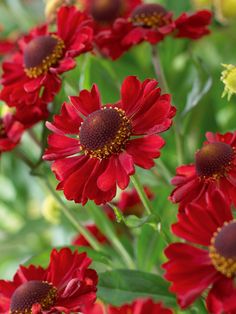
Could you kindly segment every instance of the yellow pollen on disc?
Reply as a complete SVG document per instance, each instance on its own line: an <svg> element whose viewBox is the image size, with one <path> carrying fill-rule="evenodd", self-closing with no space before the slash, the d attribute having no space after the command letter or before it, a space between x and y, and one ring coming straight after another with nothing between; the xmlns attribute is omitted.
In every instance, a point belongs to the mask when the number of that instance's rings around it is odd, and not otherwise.
<svg viewBox="0 0 236 314"><path fill-rule="evenodd" d="M88 115L87 119L89 119L89 129L96 130L94 134L90 132L90 135L86 137L86 130L85 132L85 136L83 135L84 140L82 141L81 135L79 135L80 140L81 144L81 148L84 152L84 154L88 155L90 158L105 159L109 157L114 154L119 154L125 147L126 142L129 140L132 131L132 127L130 122L125 113L122 109L112 107L105 107L93 113L95 115L91 120ZM101 116L102 112L106 114L106 111L108 114L110 110L117 113L117 116L114 121L112 119L112 123L116 124L117 122L118 127L113 136L111 138L109 133L106 133L103 140L99 139L101 144L100 146L93 149L92 148L88 148L90 140L95 137L100 137L99 130L106 128L106 123L111 123L108 115L103 121L104 116ZM86 119L82 124L80 128L80 134L81 134L82 129L84 130L88 127L88 123L86 126Z"/></svg>
<svg viewBox="0 0 236 314"><path fill-rule="evenodd" d="M131 18L131 20L134 24L138 26L142 26L150 28L155 28L163 26L167 24L167 22L165 18L165 15L162 13L153 12L153 14L151 15L149 14L147 15L144 13L135 16Z"/></svg>
<svg viewBox="0 0 236 314"><path fill-rule="evenodd" d="M211 259L212 263L216 269L218 271L224 275L228 278L232 278L236 273L236 256L234 256L226 257L219 253L215 246L216 246L216 239L217 237L224 227L226 227L233 223L234 223L235 225L236 221L234 220L230 222L225 222L223 226L222 227L217 229L217 232L214 233L212 238L211 240L211 244L209 248L209 255ZM233 241L235 241L234 238Z"/></svg>
<svg viewBox="0 0 236 314"><path fill-rule="evenodd" d="M24 70L26 74L29 78L36 78L42 74L47 73L50 67L58 62L61 58L63 56L65 45L62 39L57 36L53 34L54 35L51 35L52 38L57 40L57 42L52 52L42 60L41 64L38 65L33 67L27 67L25 66Z"/></svg>

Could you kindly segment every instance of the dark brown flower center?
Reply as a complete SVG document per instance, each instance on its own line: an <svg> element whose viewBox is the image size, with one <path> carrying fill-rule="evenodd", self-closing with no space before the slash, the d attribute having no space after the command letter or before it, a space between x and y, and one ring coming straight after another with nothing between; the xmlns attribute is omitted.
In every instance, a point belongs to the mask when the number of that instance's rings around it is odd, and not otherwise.
<svg viewBox="0 0 236 314"><path fill-rule="evenodd" d="M91 14L96 21L103 23L107 23L111 22L121 15L123 2L122 0L93 0L92 3L91 10Z"/></svg>
<svg viewBox="0 0 236 314"><path fill-rule="evenodd" d="M13 294L11 299L10 310L10 314L30 314L32 313L31 309L34 304L40 304L43 311L44 310L49 310L55 303L57 296L57 289L52 285L46 282L39 281L33 280L35 281L29 281L23 284L17 288Z"/></svg>
<svg viewBox="0 0 236 314"><path fill-rule="evenodd" d="M231 221L230 223L226 222L223 227L218 230L214 235L211 241L210 254L213 264L216 268L219 271L228 277L231 277L236 274L236 221Z"/></svg>
<svg viewBox="0 0 236 314"><path fill-rule="evenodd" d="M156 28L161 27L169 23L167 16L168 14L167 10L162 6L158 4L141 4L134 9L131 15L131 21L132 21L134 25L143 27L148 28Z"/></svg>
<svg viewBox="0 0 236 314"><path fill-rule="evenodd" d="M1 119L0 117L0 138L5 138L6 136L6 132L5 127L3 121L2 117Z"/></svg>
<svg viewBox="0 0 236 314"><path fill-rule="evenodd" d="M27 45L24 50L24 64L26 73L30 78L35 77L47 72L52 65L56 64L63 54L64 42L60 38L55 35L47 35L43 36L39 36L30 41Z"/></svg>
<svg viewBox="0 0 236 314"><path fill-rule="evenodd" d="M196 169L198 176L207 177L211 177L215 179L224 176L229 169L232 161L234 157L234 152L233 148L229 145L221 142L211 143L204 146L196 153L195 157L196 165Z"/></svg>
<svg viewBox="0 0 236 314"><path fill-rule="evenodd" d="M116 108L108 108L104 107L104 108L96 111L92 113L86 118L81 126L79 136L82 149L91 157L99 158L100 159L109 157L112 154L116 154L120 152L124 147L131 134L131 125L123 110Z"/></svg>

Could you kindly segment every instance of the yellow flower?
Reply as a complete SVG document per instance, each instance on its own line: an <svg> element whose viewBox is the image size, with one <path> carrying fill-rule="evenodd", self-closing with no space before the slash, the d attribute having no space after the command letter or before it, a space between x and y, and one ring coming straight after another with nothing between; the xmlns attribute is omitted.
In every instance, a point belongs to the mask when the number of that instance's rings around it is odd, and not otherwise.
<svg viewBox="0 0 236 314"><path fill-rule="evenodd" d="M229 23L232 19L236 18L236 1L234 0L213 0L215 11L216 17L220 22L225 23Z"/></svg>
<svg viewBox="0 0 236 314"><path fill-rule="evenodd" d="M235 18L236 16L236 1L234 0L222 0L220 1L221 3L221 9L222 13L225 18Z"/></svg>
<svg viewBox="0 0 236 314"><path fill-rule="evenodd" d="M226 94L227 95L227 99L230 100L231 96L236 93L236 66L231 64L222 64L223 67L227 69L223 71L222 72L221 77L221 81L223 82L225 86L222 96L223 98Z"/></svg>
<svg viewBox="0 0 236 314"><path fill-rule="evenodd" d="M214 13L215 11L215 16L217 20L218 20L222 23L227 23L231 20L235 18L236 18L236 0L192 0L193 5L195 9L202 9L206 8L210 9L213 8Z"/></svg>
<svg viewBox="0 0 236 314"><path fill-rule="evenodd" d="M42 214L46 220L53 224L59 224L60 222L60 209L58 204L53 197L54 196L48 195L50 196L47 196L42 205Z"/></svg>

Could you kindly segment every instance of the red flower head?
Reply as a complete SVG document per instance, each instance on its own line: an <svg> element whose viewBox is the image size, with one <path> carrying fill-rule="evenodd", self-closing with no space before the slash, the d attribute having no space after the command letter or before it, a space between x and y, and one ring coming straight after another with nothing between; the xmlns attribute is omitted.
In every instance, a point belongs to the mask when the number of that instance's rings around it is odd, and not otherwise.
<svg viewBox="0 0 236 314"><path fill-rule="evenodd" d="M161 95L156 81L148 79L141 83L136 77L130 76L123 82L121 90L121 100L114 105L108 104L102 107L98 90L96 84L91 91L83 90L78 97L70 97L71 103L64 103L60 115L55 116L53 123L47 123L48 128L54 132L48 139L49 146L44 156L44 160L55 160L52 165L52 169L60 183L56 189L63 190L67 199L84 204L90 199L99 204L111 201L116 194L116 185L125 190L129 183L129 178L135 171L134 165L147 169L155 165L153 159L160 157L160 149L164 144L164 140L156 134L167 130L171 125L172 119L175 114L175 108L171 106L169 94Z"/></svg>
<svg viewBox="0 0 236 314"><path fill-rule="evenodd" d="M161 303L155 303L150 299L137 299L131 304L127 304L120 307L118 307L108 306L105 310L105 306L101 303L100 302L90 306L85 309L84 308L83 314L106 314L104 313L111 314L172 314L173 312L169 309L164 308Z"/></svg>
<svg viewBox="0 0 236 314"><path fill-rule="evenodd" d="M28 267L20 266L12 281L0 280L0 312L3 314L22 314L58 313L66 312L64 313L80 312L82 307L94 303L96 296L97 275L95 271L87 268L91 262L85 253L79 254L76 250L73 254L69 249L65 248L58 251L54 249L51 253L50 262L46 269L32 265Z"/></svg>
<svg viewBox="0 0 236 314"><path fill-rule="evenodd" d="M101 232L97 227L96 225L92 224L91 225L87 225L86 228L96 239L99 243L104 244L108 243L109 241ZM79 234L79 235L75 237L75 238L72 242L73 245L84 246L90 247L90 244L87 240L83 235Z"/></svg>
<svg viewBox="0 0 236 314"><path fill-rule="evenodd" d="M60 88L61 84L61 80L59 74L70 70L76 66L76 64L73 58L83 53L92 49L91 41L92 39L92 30L90 26L91 22L85 15L77 11L75 7L61 7L57 15L57 31L53 33L48 31L48 27L46 25L33 29L29 34L18 41L19 49L10 60L3 62L3 77L1 82L4 87L0 94L0 98L5 101L9 106L24 107L27 105L35 105L40 99L42 103L47 103L51 101Z"/></svg>
<svg viewBox="0 0 236 314"><path fill-rule="evenodd" d="M125 191L121 193L120 198L117 204L117 207L122 211L124 215L135 215L139 217L141 217L144 211L144 208L139 196L135 188L133 188L133 189L129 191ZM150 200L154 198L153 194L148 187L145 186L144 189L146 195Z"/></svg>
<svg viewBox="0 0 236 314"><path fill-rule="evenodd" d="M24 126L18 121L16 119L14 115L10 113L9 113L4 116L4 117L0 118L0 153L12 150L19 142L24 131Z"/></svg>
<svg viewBox="0 0 236 314"><path fill-rule="evenodd" d="M166 270L165 278L172 282L171 291L177 294L179 305L183 308L187 307L207 289L210 288L207 301L210 312L215 314L224 313L234 313L236 310L236 290L234 283L236 272L236 248L235 244L236 230L236 223L232 215L229 203L225 199L223 194L219 191L214 191L205 206L201 206L197 203L192 203L186 207L185 212L178 213L178 222L172 226L173 233L178 236L191 243L176 243L172 244L166 249L165 253L169 260L166 264L162 265Z"/></svg>
<svg viewBox="0 0 236 314"><path fill-rule="evenodd" d="M134 45L138 44L144 41L148 41L150 44L154 45L163 40L168 35L172 35L175 37L183 37L193 39L197 39L209 33L208 26L211 20L211 12L206 10L197 12L191 15L183 14L176 20L173 19L171 12L165 9L162 5L149 3L150 4L141 4L135 7L128 18L117 19L111 30L107 31L101 32L97 38L97 45L102 52L107 56L113 59L118 58L121 54L129 49Z"/></svg>
<svg viewBox="0 0 236 314"><path fill-rule="evenodd" d="M236 155L235 151L236 147L236 132L232 133L227 133L223 135L219 133L215 134L208 132L206 135L207 140L201 149L196 152L195 159L195 164L181 166L177 168L177 175L172 180L172 184L176 186L176 187L171 194L170 198L173 203L180 203L180 210L182 210L185 205L193 201L204 204L210 195L209 193L213 190L218 189L222 191L225 197L236 205Z"/></svg>

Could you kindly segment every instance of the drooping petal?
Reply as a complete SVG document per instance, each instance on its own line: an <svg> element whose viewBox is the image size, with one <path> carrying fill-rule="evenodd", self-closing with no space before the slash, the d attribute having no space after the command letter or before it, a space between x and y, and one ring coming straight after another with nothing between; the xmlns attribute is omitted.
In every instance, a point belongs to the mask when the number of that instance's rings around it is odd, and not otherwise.
<svg viewBox="0 0 236 314"><path fill-rule="evenodd" d="M206 289L212 284L220 277L220 273L218 273L212 264L207 251L200 249L194 247L187 244L181 243L175 243L170 245L165 251L166 256L168 257L169 261L162 266L166 269L165 278L172 283L170 290L177 294L179 304L181 308L185 308L195 301L202 293Z"/></svg>

